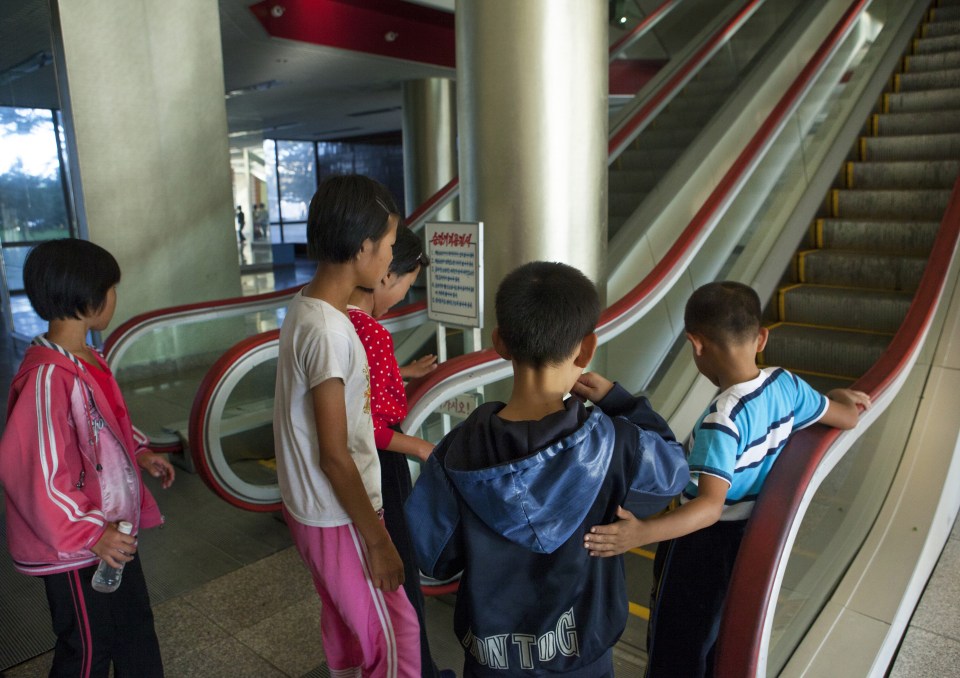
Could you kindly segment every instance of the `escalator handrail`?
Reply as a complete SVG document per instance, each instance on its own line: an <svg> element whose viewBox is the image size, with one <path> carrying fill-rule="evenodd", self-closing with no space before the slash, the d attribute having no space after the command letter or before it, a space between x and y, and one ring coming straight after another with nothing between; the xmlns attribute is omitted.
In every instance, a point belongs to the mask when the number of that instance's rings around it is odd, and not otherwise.
<svg viewBox="0 0 960 678"><path fill-rule="evenodd" d="M242 502L227 492L217 483L212 480L215 474L208 463L209 456L206 452L206 439L204 432L207 428L207 421L212 403L220 382L251 352L268 344L278 342L280 330L276 329L245 338L226 351L205 374L197 391L192 405L188 422L188 436L191 456L196 469L203 481L213 492L232 505L252 511L271 511L280 510L279 501L275 504L261 504Z"/></svg>
<svg viewBox="0 0 960 678"><path fill-rule="evenodd" d="M222 380L235 369L251 353L261 350L269 344L279 342L279 328L248 337L235 344L216 360L204 376L196 392L188 420L188 434L191 456L200 476L213 491L229 503L248 510L259 511L279 510L279 504L261 504L242 502L210 480L214 474L208 463L206 450L207 440L205 434L210 409ZM387 313L378 319L388 330L403 328L423 317L419 322L425 321L426 305L424 301L418 301ZM392 328L393 324L401 327Z"/></svg>
<svg viewBox="0 0 960 678"><path fill-rule="evenodd" d="M802 99L845 38L870 0L854 0L794 80L698 211L666 253L643 279L626 294L607 308L601 315L597 330L599 343L605 343L621 333L652 309L667 293L681 276L723 215L749 174L758 164ZM446 398L474 387L509 376L511 367L490 348L479 352L458 357L444 363L431 373L411 383L408 388L409 414L401 427L406 432L416 431L432 410Z"/></svg>
<svg viewBox="0 0 960 678"><path fill-rule="evenodd" d="M614 42L609 49L609 58L611 62L617 59L628 49L653 28L674 9L680 5L683 0L666 0L649 14L632 29Z"/></svg>
<svg viewBox="0 0 960 678"><path fill-rule="evenodd" d="M842 432L823 426L815 426L799 432L792 438L773 467L758 498L740 548L726 600L736 602L725 611L717 646L716 675L752 676L761 674L765 667L761 666L772 618L777 584L786 565L789 537L795 531L796 512L816 489L811 483L820 465ZM903 323L880 358L852 387L870 394L876 405L881 398L892 400L891 386L912 367L923 345L943 295L950 267L955 258L960 240L960 179L958 177L918 289Z"/></svg>

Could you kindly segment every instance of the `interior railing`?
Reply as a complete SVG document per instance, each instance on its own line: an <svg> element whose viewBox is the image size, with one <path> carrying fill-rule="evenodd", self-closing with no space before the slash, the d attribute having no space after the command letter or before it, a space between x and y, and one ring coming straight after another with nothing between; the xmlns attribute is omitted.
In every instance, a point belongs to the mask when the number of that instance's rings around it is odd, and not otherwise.
<svg viewBox="0 0 960 678"><path fill-rule="evenodd" d="M842 29L832 32L809 68L805 68L792 83L766 124L762 125L711 197L683 231L664 260L627 295L604 312L598 334L605 343L625 330L631 322L643 316L667 295L689 266L733 197L724 193L737 191L747 175L756 168L756 155L771 149L777 131L796 108L824 68L827 58L845 38L853 17L862 10L862 3L852 3L841 22ZM237 480L236 469L224 459L221 436L230 436L221 430L223 416L233 392L262 393L266 383L272 385L271 369L275 370L276 334L270 333L241 343L211 371L196 399L190 421L191 451L201 472L212 476L206 479L211 486ZM404 425L405 432L419 431L426 419L438 406L451 402L476 387L487 385L510 374L510 366L488 350L459 357L446 363L410 389L410 413ZM263 488L256 488L256 472L248 478L239 478L241 490L231 499L229 490L215 486L215 491L229 501L253 510L271 510L277 507L278 495L275 485L265 490L274 492L273 503L264 503ZM257 377L253 366L267 364L264 375ZM241 453L231 458L243 461ZM260 388L251 387L259 380ZM264 460L255 460L254 467ZM250 385L241 384L245 378ZM428 431L424 436L433 439Z"/></svg>

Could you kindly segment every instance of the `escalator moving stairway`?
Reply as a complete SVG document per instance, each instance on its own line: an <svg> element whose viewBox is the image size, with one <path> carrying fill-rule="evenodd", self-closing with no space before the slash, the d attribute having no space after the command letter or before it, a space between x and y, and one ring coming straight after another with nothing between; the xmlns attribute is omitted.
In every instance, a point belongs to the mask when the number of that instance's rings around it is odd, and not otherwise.
<svg viewBox="0 0 960 678"><path fill-rule="evenodd" d="M960 0L944 0L931 9L874 114L868 119L864 132L823 204L822 215L813 222L805 244L795 256L791 280L774 294L776 321L770 327L770 338L759 362L765 365L779 365L798 373L820 389L849 385L872 366L886 348L903 319L921 277L960 166Z"/></svg>

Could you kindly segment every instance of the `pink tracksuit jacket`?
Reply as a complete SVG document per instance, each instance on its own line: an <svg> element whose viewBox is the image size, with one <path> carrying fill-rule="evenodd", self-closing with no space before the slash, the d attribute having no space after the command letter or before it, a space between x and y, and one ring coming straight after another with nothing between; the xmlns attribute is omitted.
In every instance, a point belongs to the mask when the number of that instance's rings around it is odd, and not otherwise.
<svg viewBox="0 0 960 678"><path fill-rule="evenodd" d="M112 474L103 472L102 463L128 456L136 473L140 496L139 528L150 528L164 522L156 502L142 482L135 456L145 448L146 439L135 433L128 419L118 420L98 383L79 360L63 349L40 337L29 347L10 389L6 425L0 444L0 479L5 491L8 544L16 569L27 575L43 575L85 567L99 560L91 550L105 530L104 501L110 495L100 483ZM122 402L118 385L111 379L115 400Z"/></svg>

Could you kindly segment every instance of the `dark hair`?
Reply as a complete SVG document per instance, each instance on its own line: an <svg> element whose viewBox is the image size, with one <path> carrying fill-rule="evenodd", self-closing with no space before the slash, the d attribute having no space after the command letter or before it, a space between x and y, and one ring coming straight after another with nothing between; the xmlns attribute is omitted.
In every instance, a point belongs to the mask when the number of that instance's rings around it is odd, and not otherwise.
<svg viewBox="0 0 960 678"><path fill-rule="evenodd" d="M23 270L24 288L31 303L38 316L47 321L62 319L79 319L83 316L97 312L103 307L109 289L120 281L120 268L115 258L105 249L91 242L78 239L58 239L36 245L27 256Z"/></svg>
<svg viewBox="0 0 960 678"><path fill-rule="evenodd" d="M414 271L419 267L428 266L430 262L423 250L423 245L421 239L409 229L405 227L398 230L392 253L393 258L389 267L389 272L401 276L405 275Z"/></svg>
<svg viewBox="0 0 960 678"><path fill-rule="evenodd" d="M755 291L746 284L730 281L708 283L695 290L686 304L684 316L686 332L699 334L716 343L724 345L741 343L754 337L760 328L762 311L759 297Z"/></svg>
<svg viewBox="0 0 960 678"><path fill-rule="evenodd" d="M400 217L395 203L387 188L369 177L358 175L329 176L320 185L310 203L307 226L308 254L318 262L342 263L348 261L357 254L366 238L377 241L387 233L389 215Z"/></svg>
<svg viewBox="0 0 960 678"><path fill-rule="evenodd" d="M575 268L562 263L530 262L516 269L505 277L498 288L495 300L498 333L506 348L517 362L535 367L558 364L569 358L579 343L595 329L600 314L600 302L595 286L585 275Z"/></svg>

